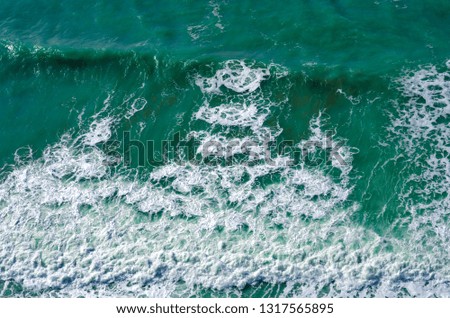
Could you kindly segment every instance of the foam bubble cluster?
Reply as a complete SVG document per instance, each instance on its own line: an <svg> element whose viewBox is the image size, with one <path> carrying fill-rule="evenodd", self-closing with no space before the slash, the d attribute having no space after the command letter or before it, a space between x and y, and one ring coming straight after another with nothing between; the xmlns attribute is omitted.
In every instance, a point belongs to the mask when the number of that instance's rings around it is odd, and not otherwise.
<svg viewBox="0 0 450 318"><path fill-rule="evenodd" d="M224 67L216 72L214 76L209 78L202 77L196 78L196 84L200 87L203 92L210 93L219 93L222 86L235 92L239 93L252 92L259 88L261 82L269 77L270 71L266 68L257 67L255 68L251 65L247 65L244 61L236 60L231 60L224 63Z"/></svg>
<svg viewBox="0 0 450 318"><path fill-rule="evenodd" d="M417 273L423 273L426 266L435 270L433 274L436 289L444 295L448 295L448 285L447 280L450 270L448 263L450 233L448 229L448 212L450 208L449 192L450 168L449 156L450 152L450 72L437 66L426 66L419 70L405 72L404 76L396 81L404 98L394 104L395 112L391 114L391 125L389 129L392 139L392 143L396 145L397 154L394 160L402 160L402 168L401 175L406 181L401 187L399 193L401 205L398 209L404 209L407 214L401 223L406 224L407 229L404 235L415 247L410 252L417 261ZM419 294L424 291L420 289Z"/></svg>
<svg viewBox="0 0 450 318"><path fill-rule="evenodd" d="M398 81L401 85L401 91L408 101L403 105L397 105L396 116L392 121L391 133L399 138L400 146L399 150L403 150L408 157L408 165L416 171L410 174L408 185L415 183L413 192L405 192L405 205L414 214L411 226L415 231L420 227L431 224L435 233L439 233L438 237L442 239L442 243L447 243L450 237L446 227L446 215L450 207L450 203L447 193L449 193L450 163L449 159L450 145L450 72L446 70L440 70L435 66L429 66L417 71L410 71ZM409 196L414 200L406 200Z"/></svg>
<svg viewBox="0 0 450 318"><path fill-rule="evenodd" d="M348 199L353 189L351 179L353 149L345 145L339 150L347 162L345 167L334 161L332 167L340 172L338 176L319 166L285 164L289 158L282 154L274 154L274 164L260 161L250 165L240 161L230 165L184 164L170 162L145 176L130 168L113 171L104 163L107 158L98 145L109 139L117 118L104 115L92 118L90 127L78 136L65 135L57 144L48 146L41 158L24 160L15 164L0 183L0 239L2 243L0 254L0 279L6 282L4 292L12 281L21 284L26 291L59 296L137 296L160 297L197 295L208 289L239 295L245 287L267 283L273 286L283 286L280 296L379 296L444 294L449 291L432 277L432 268L422 268L418 276L401 243L392 238L383 238L351 221L351 216L359 207ZM198 75L195 82L203 93L203 101L192 118L192 124L199 121L209 124L209 128L190 131L205 141L214 138L221 140L251 140L257 149L268 139L277 139L282 131L279 125L266 123L274 110L288 102L288 97L275 100L262 85L263 81L277 81L286 74L283 68L255 66L243 61L229 61L222 64L212 77ZM311 120L309 139L299 142L299 147L309 140L324 144L323 118L318 114ZM232 95L222 93L221 87L234 91ZM237 132L229 127L241 128Z"/></svg>

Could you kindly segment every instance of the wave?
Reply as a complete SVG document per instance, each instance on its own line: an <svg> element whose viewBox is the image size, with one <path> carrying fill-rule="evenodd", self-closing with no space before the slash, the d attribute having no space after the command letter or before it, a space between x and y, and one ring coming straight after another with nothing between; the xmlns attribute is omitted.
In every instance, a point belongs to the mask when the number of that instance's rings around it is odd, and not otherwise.
<svg viewBox="0 0 450 318"><path fill-rule="evenodd" d="M239 294L247 287L264 284L285 286L279 296L428 296L449 294L443 271L438 274L437 269L446 265L441 261L425 261L430 255L425 247L410 251L410 244L393 236L382 236L352 220L360 205L350 199L359 172L353 169L353 159L357 150L334 130L330 145L326 131L327 120L319 108L309 120L307 135L292 147L304 150L306 145L317 145L309 151L313 156L341 144L338 155L346 161L344 165L335 158L326 163L315 165L302 161L297 165L290 165L288 155L273 153L273 162L257 161L250 165L240 160L230 165L182 164L172 161L144 173L140 169L104 164L110 160L100 145L112 139L120 127L150 110L151 104L143 94L126 95L121 109L110 106L114 91L104 100L102 108L91 115L82 117L79 131L69 131L56 142L46 147L41 157L18 157L0 181L0 241L5 242L0 255L0 281L20 283L25 290L45 296L133 296L166 297L201 295L207 289ZM305 74L292 74L286 67L273 63L230 60L225 62L209 61L175 64L185 66L181 90L194 90L187 132L201 140L196 155L217 158L224 155L217 149L204 153L205 144L251 141L253 155L263 154L266 140L276 140L283 132L279 114L290 105L289 85L297 81L305 81ZM417 104L416 92L408 93L412 83L406 78L403 83L405 97L410 98L413 114L422 115L435 89L423 84L417 85L426 102ZM148 60L156 75L170 78L174 74L162 75L162 60L151 56ZM399 108L401 124L410 129L415 117ZM447 73L435 73L431 68L421 81L433 76L445 81ZM53 63L65 55L60 53L42 53ZM320 90L329 88L325 82L311 80L310 85ZM447 84L440 84L439 94L447 98ZM425 138L428 130L419 125L420 138ZM145 87L148 77L143 76L137 82ZM101 55L95 57L95 65L105 60ZM242 155L239 146L232 156ZM331 83L335 95L347 90L338 91ZM4 294L11 283L4 283ZM16 55L20 50L10 49Z"/></svg>
<svg viewBox="0 0 450 318"><path fill-rule="evenodd" d="M109 139L115 118L107 116L100 119L93 118L88 130L78 136L64 135L59 142L46 148L42 158L15 165L0 186L2 241L6 242L0 258L5 269L0 278L5 281L13 279L28 290L75 296L86 295L132 295L165 296L181 295L180 286L184 286L182 295L195 294L196 286L224 290L243 287L260 282L276 283L313 282L317 294L327 279L323 275L317 282L317 267L307 265L328 250L326 261L336 247L324 243L340 229L332 227L334 222L343 222L347 212L343 206L350 189L346 182L336 183L319 169L293 168L284 165L272 166L265 163L248 166L239 164L222 167L167 164L152 171L147 180L133 177L133 170L111 172L104 164L106 156L97 145ZM240 62L226 62L220 71L221 77L228 72L238 80L229 82L227 87L238 94L231 97L218 91L204 91L203 108L208 110L213 99L248 100L270 117L270 105L261 92L262 77L248 75L261 70ZM275 136L278 131L254 124L251 137L259 147L264 136ZM287 74L282 68L271 66L264 69L265 80L275 80ZM281 182L261 184L260 179L279 175ZM320 139L320 116L315 119L313 136ZM197 85L216 80L212 78L195 77ZM307 253L315 244L325 244L326 248ZM233 114L246 122L248 113ZM202 133L210 137L219 136L207 130ZM344 180L349 170L342 170ZM253 88L243 90L241 84ZM226 103L220 103L219 107L228 107Z"/></svg>

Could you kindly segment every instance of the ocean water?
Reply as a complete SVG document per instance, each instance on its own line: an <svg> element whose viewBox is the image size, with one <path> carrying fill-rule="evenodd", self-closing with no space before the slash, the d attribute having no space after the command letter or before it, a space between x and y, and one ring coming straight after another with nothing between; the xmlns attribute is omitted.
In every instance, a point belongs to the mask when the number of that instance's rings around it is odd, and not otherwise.
<svg viewBox="0 0 450 318"><path fill-rule="evenodd" d="M0 9L0 296L10 297L450 297L450 1L439 0L191 1L57 1L3 0ZM187 152L176 152L177 139Z"/></svg>

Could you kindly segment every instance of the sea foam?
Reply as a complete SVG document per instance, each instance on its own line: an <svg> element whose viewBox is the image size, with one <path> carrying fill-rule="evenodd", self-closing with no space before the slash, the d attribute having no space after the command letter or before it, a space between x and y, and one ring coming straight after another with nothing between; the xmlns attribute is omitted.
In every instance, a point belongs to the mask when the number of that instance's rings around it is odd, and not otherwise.
<svg viewBox="0 0 450 318"><path fill-rule="evenodd" d="M239 162L230 165L182 164L171 162L155 169L145 178L129 167L113 171L104 163L107 157L99 145L110 138L116 118L103 114L90 119L91 123L78 137L66 133L58 143L48 146L42 157L16 163L0 184L0 239L4 243L0 255L0 280L19 282L26 291L38 292L45 296L136 296L159 297L199 295L205 289L239 295L245 286L267 283L273 286L284 286L280 296L395 296L408 291L411 295L428 296L437 290L441 295L448 294L448 288L439 283L439 277L432 275L432 266L422 267L418 273L401 244L394 238L382 237L352 221L351 216L360 207L349 199L352 189L352 158L355 150L345 144L340 150L348 165L331 164L340 172L339 177L318 166L273 164L262 161L251 165ZM221 65L212 77L196 75L195 82L204 95L199 112L191 120L207 122L212 127L190 132L200 136L225 140L236 138L231 130L215 131L215 126L239 125L252 128L238 138L252 140L258 148L267 138L277 139L282 129L278 125L267 125L266 120L281 103L266 96L262 81L278 81L284 75L272 67L254 66L243 61L230 61ZM311 119L309 140L322 142L326 135L323 127L325 119L318 113ZM205 114L219 114L229 108L225 122ZM235 93L229 98L218 89L223 86ZM285 162L286 155L276 154L273 159L277 162ZM240 111L239 107L255 107L250 111Z"/></svg>

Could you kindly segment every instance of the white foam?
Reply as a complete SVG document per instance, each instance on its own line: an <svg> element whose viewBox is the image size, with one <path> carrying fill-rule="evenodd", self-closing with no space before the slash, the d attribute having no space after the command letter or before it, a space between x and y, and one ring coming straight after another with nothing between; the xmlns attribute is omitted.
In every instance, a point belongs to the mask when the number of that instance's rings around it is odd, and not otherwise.
<svg viewBox="0 0 450 318"><path fill-rule="evenodd" d="M450 192L450 162L448 156L450 149L450 128L449 124L450 108L450 72L439 66L428 65L413 71L408 71L396 81L404 98L394 103L395 110L391 115L391 125L388 129L391 135L390 143L396 145L397 155L393 160L402 159L402 178L406 179L399 190L400 208L410 213L409 217L403 220L408 227L405 237L415 247L411 252L411 259L421 259L420 270L427 266L435 279L427 278L425 282L417 281L413 282L407 287L411 294L428 295L448 295L448 289L446 279L450 273L448 254L449 250L450 235L447 218L450 207L450 200L447 194ZM432 280L433 287L428 286L428 280Z"/></svg>
<svg viewBox="0 0 450 318"><path fill-rule="evenodd" d="M146 99L142 97L137 97L139 98L134 99L125 117L128 119L130 118L136 113L143 110L147 104L147 100Z"/></svg>
<svg viewBox="0 0 450 318"><path fill-rule="evenodd" d="M110 139L112 132L110 127L113 121L110 117L98 120L95 120L90 126L89 132L84 135L84 143L89 146L93 146L99 143L104 142Z"/></svg>
<svg viewBox="0 0 450 318"><path fill-rule="evenodd" d="M196 79L195 83L199 86L202 91L208 93L221 93L220 89L222 86L239 93L251 93L260 87L260 83L268 78L270 74L269 68L263 68L259 67L255 68L251 65L247 65L244 61L236 60L232 60L224 63L224 67L216 72L214 76L209 78L200 76Z"/></svg>
<svg viewBox="0 0 450 318"><path fill-rule="evenodd" d="M262 126L267 116L267 113L258 113L258 110L255 104L248 105L245 103L241 105L222 105L215 107L208 107L208 105L202 106L195 114L196 119L200 119L214 125L216 124L224 126L254 127L256 129Z"/></svg>
<svg viewBox="0 0 450 318"><path fill-rule="evenodd" d="M221 30L224 30L224 27L222 23L222 16L220 13L220 4L214 1L210 1L209 4L209 5L213 8L212 13L215 18L217 18L217 22L215 24L216 27Z"/></svg>
<svg viewBox="0 0 450 318"><path fill-rule="evenodd" d="M354 105L356 105L360 103L361 101L361 96L359 96L355 97L346 93L341 89L339 87L336 92L342 95Z"/></svg>
<svg viewBox="0 0 450 318"><path fill-rule="evenodd" d="M201 25L192 25L187 27L187 31L190 37L194 40L198 40L203 32L207 29L207 26L203 25L199 24Z"/></svg>
<svg viewBox="0 0 450 318"><path fill-rule="evenodd" d="M436 292L441 296L450 294L439 273L430 275L432 268L418 267L410 262L402 242L388 237L383 238L351 221L358 206L347 199L352 189L350 179L352 149L344 147L350 168L342 168L340 178L332 177L318 167L275 165L264 162L253 165L238 164L219 166L169 163L154 170L147 179L130 170L113 173L103 163L106 157L96 146L110 136L100 118L95 118L89 131L77 139L66 135L57 143L48 147L41 158L17 164L0 184L0 240L3 244L0 253L0 280L16 280L27 290L55 296L127 296L168 297L196 295L199 288L211 288L229 293L239 293L243 287L263 282L271 284L288 284L281 296L395 296L407 290L413 296L429 296ZM261 127L240 138L253 140L259 148L266 137L277 138L278 128ZM318 114L310 124L310 140L323 141L322 117ZM224 131L217 135L212 130L191 132L203 137L231 140L235 137ZM242 93L260 108L263 99L254 89L252 97L245 88ZM280 162L287 158L277 154L273 159ZM211 102L209 93L205 91L205 102ZM237 88L251 87L237 83Z"/></svg>

